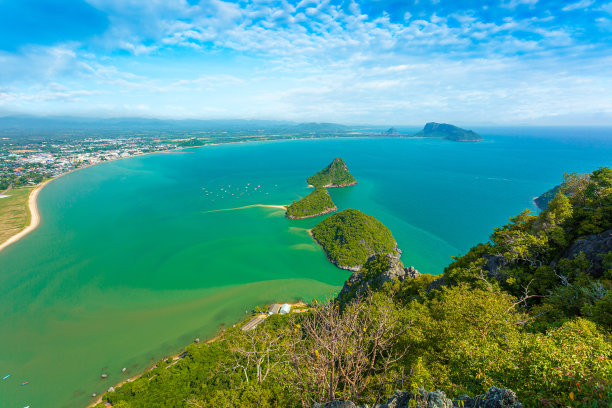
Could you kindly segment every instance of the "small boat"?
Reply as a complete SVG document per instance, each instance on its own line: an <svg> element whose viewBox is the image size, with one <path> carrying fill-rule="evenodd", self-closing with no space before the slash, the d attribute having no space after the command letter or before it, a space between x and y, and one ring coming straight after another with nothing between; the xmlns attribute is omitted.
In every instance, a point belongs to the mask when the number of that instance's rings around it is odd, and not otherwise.
<svg viewBox="0 0 612 408"><path fill-rule="evenodd" d="M2 380L4 380L10 377L12 375L10 374L7 375L3 377L2 376Z"/></svg>
<svg viewBox="0 0 612 408"><path fill-rule="evenodd" d="M30 383L27 381L25 383L24 381L21 385L22 386L24 386Z"/></svg>

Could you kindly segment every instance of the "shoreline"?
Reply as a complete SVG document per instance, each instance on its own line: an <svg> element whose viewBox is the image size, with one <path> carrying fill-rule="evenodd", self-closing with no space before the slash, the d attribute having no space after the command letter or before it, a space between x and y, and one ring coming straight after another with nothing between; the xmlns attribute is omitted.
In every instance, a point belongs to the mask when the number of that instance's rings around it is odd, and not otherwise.
<svg viewBox="0 0 612 408"><path fill-rule="evenodd" d="M104 396L108 393L110 388L116 389L124 385L129 382L132 382L140 378L157 367L157 362L139 373L133 376L121 381L115 385L111 385L108 389L100 394L95 396L95 401L87 405L86 408L92 408L101 403L103 403ZM179 361L184 358L186 352L185 349L188 345L179 352L168 357L161 358L160 360L172 359L172 363L165 368L171 367ZM223 331L211 338L200 343L196 342L194 344L210 344L220 339L224 336L225 332ZM252 315L237 322L234 326L241 327L252 319ZM296 306L308 306L300 300L296 302L275 302L278 303L286 303L292 306L292 308ZM105 406L109 406L112 407L112 405L105 403Z"/></svg>
<svg viewBox="0 0 612 408"><path fill-rule="evenodd" d="M201 146L193 146L179 147L172 149L136 154L132 156L117 158L87 165L74 169L45 181L36 186L32 191L28 199L28 206L31 217L30 225L9 238L4 242L0 244L0 252L7 247L19 241L37 228L41 220L37 205L36 199L41 190L50 182L71 173L87 168L102 164L135 157L156 154L181 153L189 153L187 152L179 152L182 150L230 144L244 143L265 142L300 140L329 139L333 139L338 137L328 136L330 137L301 137L272 139L232 141L206 144ZM262 205L256 204L256 206L286 209L286 206L274 205ZM368 138L368 136L358 135L353 136L343 136L343 138L359 139L360 138ZM36 218L36 223L31 222ZM225 210L216 210L220 212Z"/></svg>
<svg viewBox="0 0 612 408"><path fill-rule="evenodd" d="M0 244L0 251L13 244L21 239L37 228L40 223L41 219L38 209L37 202L37 198L41 190L50 182L55 179L51 179L43 182L36 186L30 193L28 197L28 210L30 213L30 222L26 227Z"/></svg>
<svg viewBox="0 0 612 408"><path fill-rule="evenodd" d="M327 208L325 211L311 215L310 215L299 217L294 216L290 215L285 215L286 218L292 220L305 219L312 218L327 214L332 213L338 210L338 209L337 205L332 208Z"/></svg>

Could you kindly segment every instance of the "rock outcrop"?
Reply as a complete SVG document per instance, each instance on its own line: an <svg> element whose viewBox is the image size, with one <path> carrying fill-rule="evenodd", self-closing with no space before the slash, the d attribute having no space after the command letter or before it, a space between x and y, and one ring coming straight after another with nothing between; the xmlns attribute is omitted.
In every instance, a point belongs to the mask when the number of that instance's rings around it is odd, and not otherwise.
<svg viewBox="0 0 612 408"><path fill-rule="evenodd" d="M612 229L598 234L588 236L582 239L575 241L566 251L562 257L572 259L582 253L591 264L592 265L588 271L591 275L598 278L603 276L604 270L603 257L612 251Z"/></svg>
<svg viewBox="0 0 612 408"><path fill-rule="evenodd" d="M374 275L367 270L365 271L360 270L353 273L345 283L339 295L342 299L348 296L361 296L369 288L373 289L378 288L387 283L391 283L395 281L403 282L404 280L417 277L421 275L413 266L405 267L399 258L401 251L397 248L397 257L393 257L388 255L376 255L370 258L368 262L374 261L377 256L382 256L387 257L389 267L383 271L378 271ZM366 262L366 270L368 264Z"/></svg>
<svg viewBox="0 0 612 408"><path fill-rule="evenodd" d="M516 393L509 389L504 389L492 387L484 394L471 398L465 395L455 400L448 398L444 392L439 390L428 392L422 388L415 392L396 391L392 397L388 399L386 403L373 405L372 406L366 405L356 406L352 401L334 401L323 404L318 403L314 404L312 408L453 408L457 407L472 408L523 408L523 406L519 401Z"/></svg>

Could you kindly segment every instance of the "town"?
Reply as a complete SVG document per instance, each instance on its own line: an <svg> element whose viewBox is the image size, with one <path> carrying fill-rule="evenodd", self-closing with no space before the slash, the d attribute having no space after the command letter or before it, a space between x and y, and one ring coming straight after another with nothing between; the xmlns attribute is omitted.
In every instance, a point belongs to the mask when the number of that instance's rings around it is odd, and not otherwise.
<svg viewBox="0 0 612 408"><path fill-rule="evenodd" d="M10 188L35 185L47 179L56 177L79 168L99 163L142 154L163 151L178 148L180 141L172 139L158 139L133 137L113 139L103 138L93 138L61 141L11 142L0 143L0 192Z"/></svg>

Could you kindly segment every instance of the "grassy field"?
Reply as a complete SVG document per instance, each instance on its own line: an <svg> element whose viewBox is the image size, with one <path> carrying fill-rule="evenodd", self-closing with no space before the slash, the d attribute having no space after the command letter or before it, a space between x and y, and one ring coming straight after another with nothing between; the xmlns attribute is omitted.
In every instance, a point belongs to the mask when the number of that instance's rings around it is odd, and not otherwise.
<svg viewBox="0 0 612 408"><path fill-rule="evenodd" d="M30 193L33 189L33 187L12 189L4 194L11 196L9 197L0 199L0 244L4 242L11 237L26 227L30 222L31 215L28 208L28 198Z"/></svg>

